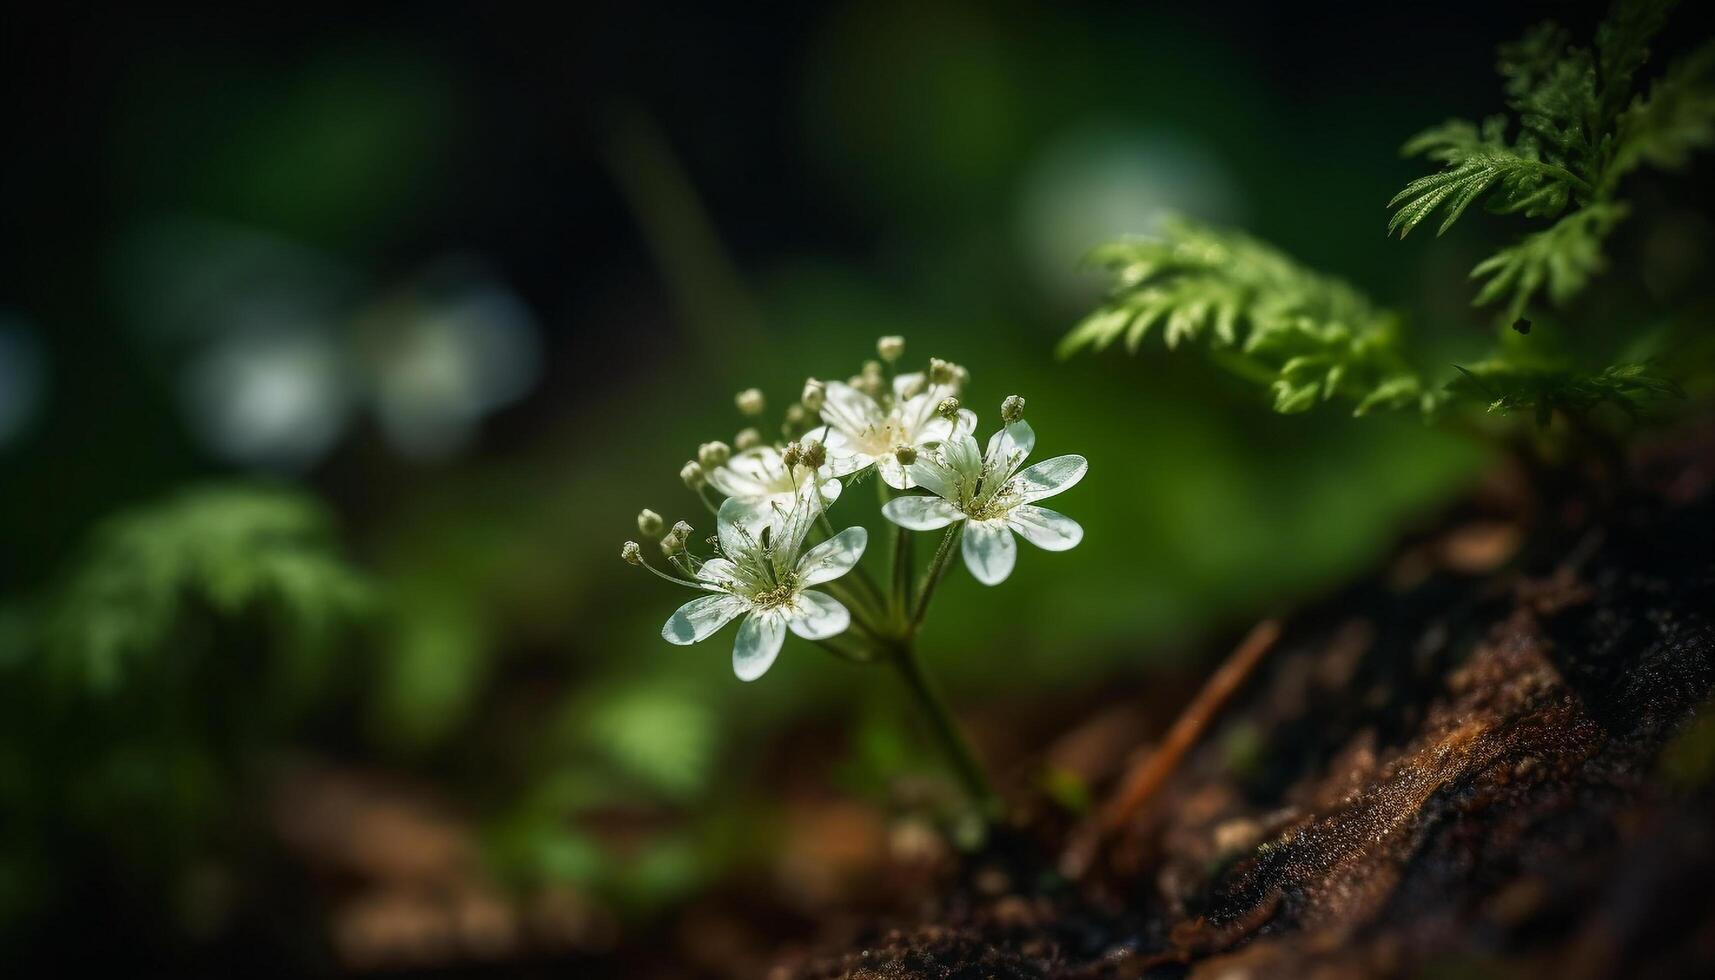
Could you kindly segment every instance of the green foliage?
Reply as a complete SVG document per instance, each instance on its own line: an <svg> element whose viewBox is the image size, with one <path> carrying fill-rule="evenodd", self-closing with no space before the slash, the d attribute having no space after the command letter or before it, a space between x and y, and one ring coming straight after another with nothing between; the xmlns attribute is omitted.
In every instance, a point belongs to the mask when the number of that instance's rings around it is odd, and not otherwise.
<svg viewBox="0 0 1715 980"><path fill-rule="evenodd" d="M297 651L316 651L330 626L361 608L370 594L364 579L337 556L326 514L313 500L284 491L227 486L196 489L116 516L96 530L83 557L38 609L33 625L14 626L14 643L29 637L39 642L50 671L98 693L112 693L152 658L171 656L175 630L198 605L223 618L255 610L269 616Z"/></svg>
<svg viewBox="0 0 1715 980"><path fill-rule="evenodd" d="M1447 386L1454 395L1487 402L1490 412L1529 411L1544 425L1556 409L1581 416L1605 402L1635 417L1653 404L1683 395L1678 385L1649 363L1616 364L1591 375L1570 370L1524 364L1501 358L1457 368L1461 375Z"/></svg>
<svg viewBox="0 0 1715 980"><path fill-rule="evenodd" d="M1404 236L1441 206L1447 209L1437 233L1444 233L1474 201L1493 190L1493 208L1505 212L1521 212L1531 217L1552 216L1565 208L1574 190L1587 189L1585 182L1562 166L1540 159L1538 149L1524 138L1517 147L1509 147L1504 140L1505 117L1492 117L1480 129L1467 121L1452 121L1417 135L1406 144L1406 153L1421 154L1448 164L1448 169L1413 181L1388 203L1398 208L1389 223L1388 229Z"/></svg>
<svg viewBox="0 0 1715 980"><path fill-rule="evenodd" d="M1607 266L1600 248L1609 231L1625 217L1628 208L1616 202L1589 206L1565 217L1546 230L1529 235L1478 264L1471 272L1472 278L1489 277L1473 302L1482 306L1506 297L1502 319L1509 324L1522 316L1531 297L1545 286L1551 301L1563 305L1584 289L1591 279Z"/></svg>
<svg viewBox="0 0 1715 980"><path fill-rule="evenodd" d="M1620 178L1643 164L1683 167L1692 151L1715 144L1715 44L1706 44L1667 71L1644 96L1635 94L1636 78L1672 4L1666 0L1620 0L1598 29L1593 50L1572 45L1568 31L1547 23L1500 49L1497 66L1510 112L1475 123L1456 119L1417 134L1404 145L1404 153L1441 163L1443 169L1410 182L1392 201L1388 230L1403 236L1440 211L1438 235L1480 200L1492 211L1557 221L1480 261L1471 277L1483 280L1473 304L1497 307L1497 323L1528 332L1531 307L1541 294L1564 309L1607 269L1603 242L1631 211L1614 193ZM1545 423L1556 410L1578 414L1608 403L1633 416L1682 390L1654 364L1616 359L1585 365L1509 343L1436 386L1407 360L1399 332L1402 317L1376 308L1345 283L1302 268L1277 251L1241 235L1173 221L1156 241L1120 241L1097 248L1091 258L1116 280L1108 300L1067 335L1060 352L1105 347L1121 339L1134 352L1152 326L1162 322L1167 347L1212 332L1218 358L1244 375L1268 382L1276 411L1297 412L1334 397L1354 403L1354 414L1414 407L1428 413L1463 404L1483 404L1492 412L1528 411Z"/></svg>
<svg viewBox="0 0 1715 980"><path fill-rule="evenodd" d="M1410 182L1388 205L1396 208L1388 228L1404 235L1439 208L1447 208L1437 233L1446 231L1474 201L1487 195L1491 210L1551 219L1575 203L1578 210L1547 231L1535 234L1480 264L1473 275L1494 275L1474 301L1481 306L1506 298L1502 319L1516 320L1544 287L1555 304L1564 305L1602 270L1601 242L1626 212L1614 196L1620 178L1645 163L1663 167L1682 167L1691 150L1708 146L1715 135L1715 46L1707 45L1671 69L1645 96L1634 96L1635 76L1648 59L1648 43L1661 28L1673 3L1668 0L1619 0L1596 32L1595 51L1571 45L1569 32L1551 22L1532 29L1518 42L1501 46L1497 68L1519 129L1516 140L1507 142L1508 116L1492 116L1481 126L1454 120L1409 139L1401 152L1445 164L1445 169Z"/></svg>
<svg viewBox="0 0 1715 980"><path fill-rule="evenodd" d="M1619 116L1609 179L1616 179L1645 163L1661 169L1678 170L1687 166L1691 152L1715 146L1715 42L1706 43L1673 67L1652 86L1647 96L1640 96Z"/></svg>
<svg viewBox="0 0 1715 980"><path fill-rule="evenodd" d="M1376 307L1346 283L1305 269L1275 249L1246 236L1177 219L1165 223L1161 239L1114 242L1094 250L1089 260L1111 272L1117 282L1108 300L1081 323L1059 345L1062 357L1084 348L1102 349L1120 340L1133 352L1157 323L1168 347L1209 334L1236 371L1268 380L1278 412L1299 412L1336 397L1354 403L1356 415L1378 408L1427 404L1421 382L1408 368L1398 344L1397 316Z"/></svg>

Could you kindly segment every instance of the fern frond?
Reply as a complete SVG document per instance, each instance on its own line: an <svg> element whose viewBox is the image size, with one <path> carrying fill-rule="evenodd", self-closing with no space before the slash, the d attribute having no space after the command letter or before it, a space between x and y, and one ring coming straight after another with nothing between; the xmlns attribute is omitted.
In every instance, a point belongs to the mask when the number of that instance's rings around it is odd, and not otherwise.
<svg viewBox="0 0 1715 980"><path fill-rule="evenodd" d="M1624 218L1628 210L1622 203L1593 204L1561 219L1548 229L1527 236L1475 266L1471 273L1472 278L1489 277L1472 303L1480 307L1507 297L1502 319L1509 324L1522 316L1534 295L1545 287L1552 302L1562 306L1586 286L1591 278L1605 270L1606 263L1600 247L1607 234Z"/></svg>
<svg viewBox="0 0 1715 980"><path fill-rule="evenodd" d="M1547 163L1510 148L1489 144L1480 149L1462 152L1449 148L1443 150L1452 166L1448 169L1412 181L1388 203L1388 207L1398 207L1388 224L1389 233L1396 231L1403 237L1444 204L1448 208L1436 233L1445 233L1473 201L1494 189L1494 209L1504 212L1521 212L1530 217L1553 216L1565 208L1574 190L1588 187L1583 180L1561 166Z"/></svg>
<svg viewBox="0 0 1715 980"><path fill-rule="evenodd" d="M336 621L361 609L370 593L365 579L338 556L326 513L311 499L285 491L238 487L213 487L188 491L164 502L121 514L96 530L86 554L42 607L36 630L50 670L77 680L96 693L113 692L144 657L162 650L188 609L201 602L218 615L230 617L257 608L278 617L280 628L301 641L312 642Z"/></svg>
<svg viewBox="0 0 1715 980"><path fill-rule="evenodd" d="M1692 152L1715 146L1715 42L1706 43L1672 67L1652 85L1647 97L1641 95L1619 116L1609 176L1610 183L1644 163L1673 171L1685 167Z"/></svg>
<svg viewBox="0 0 1715 980"><path fill-rule="evenodd" d="M1595 39L1598 66L1603 86L1600 121L1609 123L1618 116L1630 99L1634 76L1649 57L1649 43L1664 25L1677 0L1619 0L1596 30Z"/></svg>
<svg viewBox="0 0 1715 980"><path fill-rule="evenodd" d="M1116 241L1093 250L1088 260L1112 273L1116 281L1107 301L1077 325L1059 345L1061 357L1086 348L1100 349L1121 341L1133 352L1158 323L1168 348L1209 335L1228 363L1243 374L1268 378L1278 412L1298 412L1339 396L1356 403L1358 413L1426 404L1421 383L1406 366L1398 345L1396 316L1377 308L1348 284L1307 270L1273 248L1241 234L1178 220L1166 222L1160 239Z"/></svg>
<svg viewBox="0 0 1715 980"><path fill-rule="evenodd" d="M1522 363L1504 357L1457 368L1461 375L1446 387L1451 396L1485 402L1491 412L1532 411L1540 425L1546 425L1556 409L1581 416L1601 404L1612 404L1630 416L1637 417L1659 402L1684 397L1682 388L1650 362L1632 362L1613 365L1594 373Z"/></svg>

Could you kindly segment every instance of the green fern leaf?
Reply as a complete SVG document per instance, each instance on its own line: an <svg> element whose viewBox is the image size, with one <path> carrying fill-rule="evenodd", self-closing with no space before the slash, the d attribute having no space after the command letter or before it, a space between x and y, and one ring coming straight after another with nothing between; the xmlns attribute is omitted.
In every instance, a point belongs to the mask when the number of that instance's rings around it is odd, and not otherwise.
<svg viewBox="0 0 1715 980"><path fill-rule="evenodd" d="M1534 414L1540 424L1546 424L1556 410L1582 416L1601 404L1611 404L1635 418L1662 401L1684 397L1682 388L1650 362L1630 362L1613 365L1593 373L1521 362L1502 357L1458 368L1460 376L1447 386L1450 396L1486 402L1490 411L1500 413L1528 411Z"/></svg>
<svg viewBox="0 0 1715 980"><path fill-rule="evenodd" d="M186 492L164 502L123 513L97 528L84 556L57 590L44 599L34 631L51 670L99 693L115 691L146 657L166 652L174 628L199 605L227 618L255 608L275 617L279 629L298 642L296 653L313 656L330 626L366 606L370 592L366 580L338 557L326 513L313 500L286 491L239 487L209 487Z"/></svg>
<svg viewBox="0 0 1715 980"><path fill-rule="evenodd" d="M1606 262L1600 248L1605 237L1626 216L1627 208L1621 203L1591 205L1564 218L1546 230L1525 236L1518 244L1504 249L1477 265L1471 272L1472 278L1489 277L1472 304L1480 307L1507 297L1501 318L1509 324L1522 316L1537 291L1546 289L1552 302L1562 306L1587 285L1590 279L1605 270Z"/></svg>
<svg viewBox="0 0 1715 980"><path fill-rule="evenodd" d="M1346 283L1306 270L1276 250L1244 235L1177 220L1166 223L1160 239L1118 241L1097 248L1088 260L1109 270L1116 280L1108 300L1073 329L1059 346L1062 357L1085 348L1101 349L1121 341L1134 352L1158 323L1167 347L1209 336L1223 364L1242 374L1267 380L1277 412L1302 412L1323 401L1344 398L1356 403L1361 411L1429 404L1399 351L1395 316L1377 308Z"/></svg>
<svg viewBox="0 0 1715 980"><path fill-rule="evenodd" d="M1684 169L1692 152L1715 146L1715 42L1706 43L1669 69L1667 73L1653 84L1647 97L1640 96L1620 115L1609 176L1610 183L1644 163L1668 170Z"/></svg>
<svg viewBox="0 0 1715 980"><path fill-rule="evenodd" d="M1443 205L1447 210L1436 234L1445 233L1473 202L1492 190L1496 211L1521 212L1531 217L1553 216L1564 209L1574 191L1588 189L1584 180L1559 165L1546 163L1532 155L1506 146L1496 119L1490 119L1481 130L1467 122L1454 121L1416 135L1402 150L1409 154L1424 155L1449 165L1447 169L1412 181L1387 204L1398 208L1390 219L1388 230L1404 236Z"/></svg>

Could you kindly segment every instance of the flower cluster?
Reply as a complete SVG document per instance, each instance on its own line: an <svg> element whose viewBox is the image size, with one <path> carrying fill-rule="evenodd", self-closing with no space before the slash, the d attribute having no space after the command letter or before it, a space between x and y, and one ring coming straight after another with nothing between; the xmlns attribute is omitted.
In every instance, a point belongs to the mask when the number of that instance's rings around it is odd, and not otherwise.
<svg viewBox="0 0 1715 980"><path fill-rule="evenodd" d="M896 371L905 343L900 337L883 337L877 344L878 357L845 381L808 379L797 402L784 411L778 439L765 439L760 428L768 400L757 388L738 393L734 404L750 424L731 440L705 442L679 472L685 485L700 496L716 520L710 555L697 554L688 522L672 525L650 509L639 514L638 531L644 538L658 542L665 568L651 564L636 541L625 542L621 557L677 584L708 593L683 605L665 624L662 637L675 644L694 644L741 618L733 653L734 672L743 680L755 680L774 663L788 631L857 661L908 655L930 597L945 572L956 542L973 577L987 586L1005 581L1017 560L1016 535L1047 551L1076 547L1084 532L1073 519L1036 503L1074 486L1088 469L1085 458L1067 454L1025 467L1036 437L1024 417L1025 399L1011 395L1001 405L1002 424L981 450L974 436L978 417L960 401L970 374L958 364L933 358L922 371ZM881 514L894 525L892 589L885 591L860 566L870 534L862 525L835 531L827 514L846 489L872 473L883 485ZM912 532L944 532L935 556L913 586Z"/></svg>

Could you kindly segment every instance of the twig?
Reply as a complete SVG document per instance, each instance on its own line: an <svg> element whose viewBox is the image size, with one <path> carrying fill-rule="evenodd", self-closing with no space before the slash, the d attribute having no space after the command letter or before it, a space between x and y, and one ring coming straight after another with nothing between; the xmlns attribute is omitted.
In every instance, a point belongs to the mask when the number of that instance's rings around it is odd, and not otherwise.
<svg viewBox="0 0 1715 980"><path fill-rule="evenodd" d="M1178 767L1184 757L1211 725L1222 708L1254 670L1278 639L1282 628L1277 620L1267 619L1257 624L1213 675L1171 726L1158 749L1130 771L1103 816L1103 828L1110 833L1120 829L1153 798Z"/></svg>

